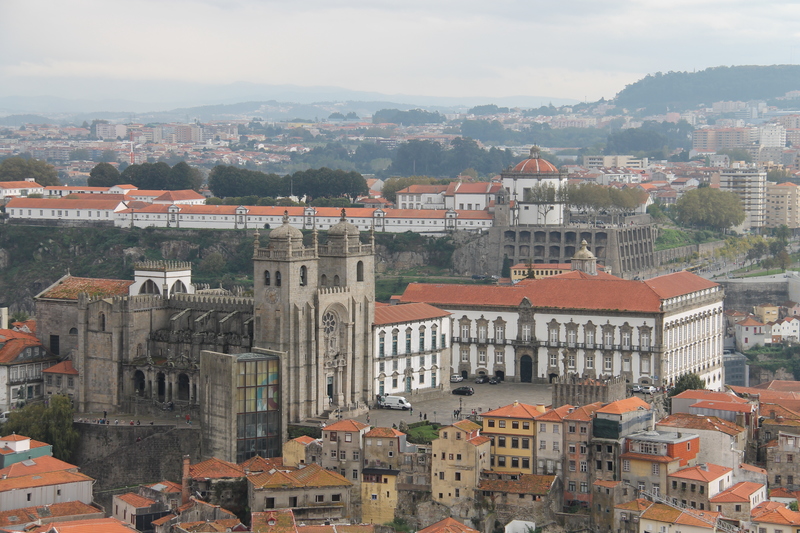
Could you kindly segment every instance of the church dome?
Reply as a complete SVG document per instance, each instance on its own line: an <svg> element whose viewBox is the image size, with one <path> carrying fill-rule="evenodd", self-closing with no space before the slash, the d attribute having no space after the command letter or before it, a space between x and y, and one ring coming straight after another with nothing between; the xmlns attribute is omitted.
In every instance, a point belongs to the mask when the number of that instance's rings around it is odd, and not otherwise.
<svg viewBox="0 0 800 533"><path fill-rule="evenodd" d="M528 174L557 174L560 172L553 164L540 157L540 151L537 146L533 146L530 151L530 157L517 164L512 170L514 172Z"/></svg>
<svg viewBox="0 0 800 533"><path fill-rule="evenodd" d="M342 209L340 222L331 227L328 231L328 236L359 236L360 232L354 224L348 222L346 218L346 214L344 209Z"/></svg>
<svg viewBox="0 0 800 533"><path fill-rule="evenodd" d="M580 249L576 252L572 258L574 260L592 260L596 259L595 255L588 249L588 244L586 240L582 240Z"/></svg>
<svg viewBox="0 0 800 533"><path fill-rule="evenodd" d="M288 211L285 211L283 218L283 224L277 228L270 231L269 236L270 241L280 240L281 241L300 241L302 244L303 236L301 231L289 224L289 220Z"/></svg>

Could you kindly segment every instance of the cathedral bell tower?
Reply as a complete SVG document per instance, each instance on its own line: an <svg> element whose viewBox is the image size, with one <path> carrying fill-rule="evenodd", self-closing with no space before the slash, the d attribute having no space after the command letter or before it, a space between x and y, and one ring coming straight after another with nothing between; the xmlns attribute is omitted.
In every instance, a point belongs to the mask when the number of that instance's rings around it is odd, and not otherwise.
<svg viewBox="0 0 800 533"><path fill-rule="evenodd" d="M281 364L282 375L284 416L292 423L327 415L338 409L364 407L371 394L371 330L374 319L374 238L367 244L362 243L358 229L347 220L343 209L340 222L329 228L327 244L319 244L315 230L310 245L304 245L302 232L290 224L288 212L284 214L283 224L270 232L268 245L264 248L256 235L254 255L255 342L257 346L287 353Z"/></svg>

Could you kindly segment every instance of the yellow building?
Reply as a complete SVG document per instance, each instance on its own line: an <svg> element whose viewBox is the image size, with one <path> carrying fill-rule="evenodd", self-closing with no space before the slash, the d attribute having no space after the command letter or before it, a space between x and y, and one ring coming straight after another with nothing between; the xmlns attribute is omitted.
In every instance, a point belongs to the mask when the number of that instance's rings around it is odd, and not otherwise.
<svg viewBox="0 0 800 533"><path fill-rule="evenodd" d="M397 480L398 470L379 468L364 468L362 472L361 495L362 506L361 523L385 524L394 521L394 512L398 505Z"/></svg>
<svg viewBox="0 0 800 533"><path fill-rule="evenodd" d="M302 436L290 440L285 443L282 448L283 464L287 466L297 467L302 464L307 464L316 463L321 458L322 450L322 446L321 441L308 436Z"/></svg>
<svg viewBox="0 0 800 533"><path fill-rule="evenodd" d="M682 533L704 533L715 532L719 530L716 526L720 513L690 509L681 509L658 503L655 503L641 513L639 524L639 531L658 532L674 531L678 530Z"/></svg>
<svg viewBox="0 0 800 533"><path fill-rule="evenodd" d="M511 278L514 282L529 278L540 279L554 276L570 272L573 270L571 263L520 263L511 267ZM602 271L604 268L598 265L597 269Z"/></svg>
<svg viewBox="0 0 800 533"><path fill-rule="evenodd" d="M769 303L763 303L758 305L754 306L754 313L762 323L766 324L770 322L776 322L779 318L779 308L777 305Z"/></svg>
<svg viewBox="0 0 800 533"><path fill-rule="evenodd" d="M490 438L480 434L481 426L469 420L462 420L450 425L439 429L439 437L432 442L432 478L431 485L433 500L448 506L472 501L479 483L481 471L489 469L490 459Z"/></svg>
<svg viewBox="0 0 800 533"><path fill-rule="evenodd" d="M534 474L533 451L536 438L534 417L545 413L545 407L529 405L515 401L515 403L486 412L483 416L483 434L491 439L491 451L490 466L493 471Z"/></svg>

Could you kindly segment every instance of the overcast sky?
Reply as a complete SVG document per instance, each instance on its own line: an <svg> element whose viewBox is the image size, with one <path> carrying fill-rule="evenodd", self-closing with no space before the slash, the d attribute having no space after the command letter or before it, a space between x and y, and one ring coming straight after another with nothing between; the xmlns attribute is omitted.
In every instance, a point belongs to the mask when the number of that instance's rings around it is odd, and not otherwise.
<svg viewBox="0 0 800 533"><path fill-rule="evenodd" d="M0 95L59 95L59 84L53 80L83 79L87 96L136 99L136 94L100 94L98 79L120 82L145 81L220 84L239 82L325 86L393 94L496 97L523 95L586 99L611 98L626 85L656 71L693 70L722 65L799 63L800 55L800 2L763 0L519 0L21 0L0 0Z"/></svg>

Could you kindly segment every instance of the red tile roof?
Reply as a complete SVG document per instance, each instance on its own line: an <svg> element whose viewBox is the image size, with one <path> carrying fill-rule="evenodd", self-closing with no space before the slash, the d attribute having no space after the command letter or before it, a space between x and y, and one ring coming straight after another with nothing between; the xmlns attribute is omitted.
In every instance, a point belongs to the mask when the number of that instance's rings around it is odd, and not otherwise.
<svg viewBox="0 0 800 533"><path fill-rule="evenodd" d="M304 435L291 440L297 442L298 442L304 445L307 445L316 441L317 440L309 436Z"/></svg>
<svg viewBox="0 0 800 533"><path fill-rule="evenodd" d="M544 406L538 407L514 401L514 403L483 413L483 418L490 417L515 418L520 419L531 419L544 413Z"/></svg>
<svg viewBox="0 0 800 533"><path fill-rule="evenodd" d="M69 375L79 375L78 371L73 367L71 360L65 360L55 365L43 370L42 372L47 373L51 373Z"/></svg>
<svg viewBox="0 0 800 533"><path fill-rule="evenodd" d="M395 324L425 320L449 316L451 313L440 309L426 303L408 303L408 304L384 306L379 306L375 308L375 316L374 325L380 325Z"/></svg>
<svg viewBox="0 0 800 533"><path fill-rule="evenodd" d="M564 416L565 420L583 421L586 422L591 421L594 413L602 407L602 402L596 402L588 405L578 407L572 412Z"/></svg>
<svg viewBox="0 0 800 533"><path fill-rule="evenodd" d="M365 437L384 438L395 438L406 435L405 434L393 428L383 427L376 427L373 428L365 434Z"/></svg>
<svg viewBox="0 0 800 533"><path fill-rule="evenodd" d="M81 473L65 471L56 471L52 472L44 472L39 474L16 477L14 478L0 479L0 492L4 492L28 488L48 486L63 484L83 482L94 482L94 479Z"/></svg>
<svg viewBox="0 0 800 533"><path fill-rule="evenodd" d="M35 182L25 181L2 181L0 184L0 188L5 189L18 189L43 188L43 186Z"/></svg>
<svg viewBox="0 0 800 533"><path fill-rule="evenodd" d="M127 493L115 496L115 497L124 502L137 508L141 508L148 507L156 503L154 500L141 496L135 493Z"/></svg>
<svg viewBox="0 0 800 533"><path fill-rule="evenodd" d="M129 533L133 533L137 531L133 526L114 518L99 518L97 519L91 519L60 522L53 522L31 529L26 533Z"/></svg>
<svg viewBox="0 0 800 533"><path fill-rule="evenodd" d="M244 470L241 466L216 458L212 458L197 464L189 466L189 476L193 479L209 479L232 478L240 478L245 476Z"/></svg>
<svg viewBox="0 0 800 533"><path fill-rule="evenodd" d="M710 482L719 478L728 473L733 472L731 468L726 467L710 463L705 463L706 469L702 468L700 465L684 468L668 475L671 477L700 481L705 482Z"/></svg>
<svg viewBox="0 0 800 533"><path fill-rule="evenodd" d="M549 494L557 477L555 475L546 475L520 474L517 480L495 479L481 479L479 483L479 490L515 494L525 494L544 495Z"/></svg>
<svg viewBox="0 0 800 533"><path fill-rule="evenodd" d="M41 342L34 335L7 329L0 329L0 364L5 363L12 363L22 354L25 349L33 347L42 347Z"/></svg>
<svg viewBox="0 0 800 533"><path fill-rule="evenodd" d="M184 531L192 533L212 533L238 531L250 531L244 527L238 518L222 519L212 521L204 520L206 521L184 522L180 523L179 527Z"/></svg>
<svg viewBox="0 0 800 533"><path fill-rule="evenodd" d="M744 481L746 482L740 482L717 494L709 500L712 503L731 503L742 502L749 503L751 495L765 486L759 483Z"/></svg>
<svg viewBox="0 0 800 533"><path fill-rule="evenodd" d="M727 411L745 413L753 412L755 406L750 404L739 404L727 401L723 402L717 401L700 401L689 406L692 408Z"/></svg>
<svg viewBox="0 0 800 533"><path fill-rule="evenodd" d="M165 480L158 483L147 485L147 488L163 493L171 494L172 493L178 493L182 492L182 487L180 484Z"/></svg>
<svg viewBox="0 0 800 533"><path fill-rule="evenodd" d="M85 200L61 198L54 199L24 198L13 198L6 205L7 209L13 208L28 209L41 209L82 210L89 209L114 211L124 206L124 203L118 200L112 200L100 199L94 200L88 205Z"/></svg>
<svg viewBox="0 0 800 533"><path fill-rule="evenodd" d="M639 410L640 407L646 410L650 409L650 405L639 397L633 396L629 398L612 402L601 408L596 411L597 413L612 414L621 414L633 411Z"/></svg>
<svg viewBox="0 0 800 533"><path fill-rule="evenodd" d="M451 425L457 428L468 432L472 432L481 429L481 426L467 419L466 419L455 422Z"/></svg>
<svg viewBox="0 0 800 533"><path fill-rule="evenodd" d="M451 284L430 284L410 283L401 297L402 302L424 302L443 307L481 306L498 307L518 307L526 297L534 308L605 310L655 313L660 311L662 300L717 285L691 273L679 273L660 276L666 280L655 279L644 281L625 280L606 274L591 276L581 272L572 272L540 279L527 279L514 286L479 286Z"/></svg>
<svg viewBox="0 0 800 533"><path fill-rule="evenodd" d="M77 300L79 293L87 293L90 297L99 298L103 298L115 296L123 296L128 294L129 288L134 282L129 280L99 279L101 278L82 278L68 275L62 278L36 297L39 298L69 300Z"/></svg>
<svg viewBox="0 0 800 533"><path fill-rule="evenodd" d="M681 428L717 431L733 436L741 434L746 429L732 422L712 416L684 413L675 413L657 422L656 426L663 426L673 428Z"/></svg>
<svg viewBox="0 0 800 533"><path fill-rule="evenodd" d="M95 514L102 516L103 512L97 508L79 501L69 501L71 502L55 503L45 506L40 506L14 509L8 511L0 512L0 527L6 527L27 524L42 519L50 519L71 516L75 516Z"/></svg>
<svg viewBox="0 0 800 533"><path fill-rule="evenodd" d="M154 201L172 201L195 200L205 200L205 197L193 190L189 189L190 190L183 190L167 191L156 197ZM134 197L137 193L133 193Z"/></svg>
<svg viewBox="0 0 800 533"><path fill-rule="evenodd" d="M444 519L418 531L417 533L479 533L478 531L465 525L450 517Z"/></svg>
<svg viewBox="0 0 800 533"><path fill-rule="evenodd" d="M358 432L370 426L355 420L349 419L345 419L326 426L322 429L325 431L335 431Z"/></svg>
<svg viewBox="0 0 800 533"><path fill-rule="evenodd" d="M640 512L650 507L654 503L650 501L642 498L636 499L631 501L616 505L615 508L618 509Z"/></svg>
<svg viewBox="0 0 800 533"><path fill-rule="evenodd" d="M251 528L254 533L297 533L297 528L294 515L292 509L283 509L279 510L262 512L253 512L251 515Z"/></svg>
<svg viewBox="0 0 800 533"><path fill-rule="evenodd" d="M78 467L51 456L46 455L11 464L0 470L0 479L19 477L29 475L40 474L44 472L51 472L68 470L74 472L78 472Z"/></svg>
<svg viewBox="0 0 800 533"><path fill-rule="evenodd" d="M754 525L763 523L787 525L800 525L800 512L792 511L787 508L782 504L778 502L771 502L767 501L760 504L751 511L751 519Z"/></svg>
<svg viewBox="0 0 800 533"><path fill-rule="evenodd" d="M745 404L749 401L739 397L731 393L702 389L700 390L688 390L684 391L679 394L674 396L674 398L683 399L722 401Z"/></svg>
<svg viewBox="0 0 800 533"><path fill-rule="evenodd" d="M311 487L351 487L352 483L337 472L324 469L317 463L313 463L295 470L274 470L251 476L247 479L255 488L262 489L302 488Z"/></svg>

